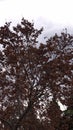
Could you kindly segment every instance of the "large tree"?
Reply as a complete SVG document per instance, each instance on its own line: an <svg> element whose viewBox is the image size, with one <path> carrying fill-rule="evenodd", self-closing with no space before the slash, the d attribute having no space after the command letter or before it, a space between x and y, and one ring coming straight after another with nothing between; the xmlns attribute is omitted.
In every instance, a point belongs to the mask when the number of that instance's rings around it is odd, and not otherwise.
<svg viewBox="0 0 73 130"><path fill-rule="evenodd" d="M43 29L38 30L33 27L34 25L29 22L26 20L22 19L21 25L18 24L16 27L13 27L13 30L10 30L10 23L7 23L4 25L5 26L0 28L0 43L2 48L0 52L0 109L0 119L4 124L3 128L4 127L8 125L11 129L15 130L19 127L21 122L24 119L22 118L26 118L27 113L32 109L34 103L36 103L38 98L41 97L44 88L43 88L42 84L41 87L38 87L40 80L42 80L39 69L38 65L39 59L38 60L39 55L37 55L37 49L35 46L37 42L37 39L42 30ZM42 92L40 91L42 88ZM39 94L38 92L39 90Z"/></svg>
<svg viewBox="0 0 73 130"><path fill-rule="evenodd" d="M61 115L62 111L60 109L58 102L61 102L63 105L70 106L73 95L73 38L71 35L63 33L59 37L57 34L51 38L45 43L47 44L40 44L38 48L39 41L38 43L37 39L40 34L41 34L42 30L42 29L39 30L34 28L34 25L23 18L20 25L19 23L16 27L10 28L10 23L6 23L3 27L0 27L0 44L1 48L0 53L0 122L0 129L3 130L23 130L27 128L29 130L29 129L33 130L33 128L36 130L38 129L55 130L60 126ZM33 114L34 121L33 120L31 115ZM37 118L39 118L40 124L38 122ZM42 125L41 121L43 121ZM34 122L33 126L32 122Z"/></svg>

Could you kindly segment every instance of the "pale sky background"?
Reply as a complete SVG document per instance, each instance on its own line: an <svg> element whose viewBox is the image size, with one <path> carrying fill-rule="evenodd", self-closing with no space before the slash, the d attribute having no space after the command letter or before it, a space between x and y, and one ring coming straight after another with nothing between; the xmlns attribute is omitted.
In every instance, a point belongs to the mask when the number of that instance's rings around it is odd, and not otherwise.
<svg viewBox="0 0 73 130"><path fill-rule="evenodd" d="M36 27L39 27L44 26L46 33L47 34L51 35L52 34L56 32L54 31L61 31L65 28L68 28L68 31L73 33L73 4L73 0L0 0L0 26L5 24L3 23L7 22L12 21L13 24L15 24L21 21L22 16L23 17L26 19L27 19L31 21L34 21Z"/></svg>

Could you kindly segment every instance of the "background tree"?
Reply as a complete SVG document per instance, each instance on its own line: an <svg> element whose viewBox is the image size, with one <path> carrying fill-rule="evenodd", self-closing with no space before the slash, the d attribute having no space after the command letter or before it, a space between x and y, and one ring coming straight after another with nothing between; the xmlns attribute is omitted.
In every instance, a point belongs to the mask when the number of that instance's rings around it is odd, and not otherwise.
<svg viewBox="0 0 73 130"><path fill-rule="evenodd" d="M10 29L10 23L6 23L3 27L0 28L0 46L1 44L2 48L0 51L0 122L0 129L3 130L25 130L23 129L31 130L36 129L34 130L40 129L45 130L58 130L60 126L60 124L62 117L62 112L60 109L58 102L59 101L64 105L68 106L69 107L72 101L73 93L73 38L72 36L68 34L62 33L61 36L56 35L52 37L44 44L41 43L39 47L36 46L40 43L37 40L38 36L42 33L42 29L39 30L34 28L34 25L23 18L21 22L21 24L19 24L15 27L12 28L14 29ZM36 118L39 117L39 119ZM31 123L34 122L34 124Z"/></svg>

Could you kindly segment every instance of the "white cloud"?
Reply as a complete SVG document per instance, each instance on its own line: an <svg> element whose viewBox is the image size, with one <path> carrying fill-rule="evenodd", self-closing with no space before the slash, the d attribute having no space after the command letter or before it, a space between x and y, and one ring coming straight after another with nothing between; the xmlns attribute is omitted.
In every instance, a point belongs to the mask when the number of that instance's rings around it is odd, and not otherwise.
<svg viewBox="0 0 73 130"><path fill-rule="evenodd" d="M33 20L36 24L38 26L45 26L46 28L48 24L50 29L51 30L58 28L62 28L63 30L63 26L66 27L71 28L73 25L73 19L72 15L73 9L73 0L0 0L0 25L4 24L7 21L11 21L15 23L20 22L21 18L24 17L24 18L32 21Z"/></svg>
<svg viewBox="0 0 73 130"><path fill-rule="evenodd" d="M5 18L9 18L7 17L14 18L12 17L16 18L14 17L24 16L28 18L33 18L34 20L34 18L42 16L43 17L48 20L50 20L54 22L70 23L72 23L73 22L73 18L72 15L73 9L72 4L73 6L73 0L3 0L3 1L1 0L0 3L0 17Z"/></svg>

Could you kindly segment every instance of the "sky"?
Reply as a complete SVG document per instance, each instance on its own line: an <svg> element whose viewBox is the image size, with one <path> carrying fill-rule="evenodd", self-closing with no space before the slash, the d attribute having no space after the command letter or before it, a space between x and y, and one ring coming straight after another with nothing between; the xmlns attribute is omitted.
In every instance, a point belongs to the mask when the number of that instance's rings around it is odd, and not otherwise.
<svg viewBox="0 0 73 130"><path fill-rule="evenodd" d="M13 24L15 24L21 21L21 18L24 17L24 18L34 22L36 27L39 27L44 26L46 31L46 35L48 33L50 34L54 32L58 30L61 30L65 28L69 28L67 29L72 32L73 28L73 15L72 17L73 9L73 0L0 0L0 26L5 24L3 23L7 22L12 21Z"/></svg>

